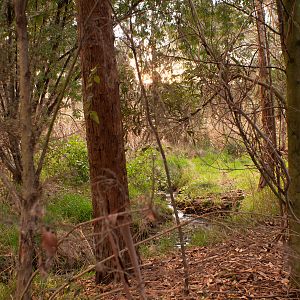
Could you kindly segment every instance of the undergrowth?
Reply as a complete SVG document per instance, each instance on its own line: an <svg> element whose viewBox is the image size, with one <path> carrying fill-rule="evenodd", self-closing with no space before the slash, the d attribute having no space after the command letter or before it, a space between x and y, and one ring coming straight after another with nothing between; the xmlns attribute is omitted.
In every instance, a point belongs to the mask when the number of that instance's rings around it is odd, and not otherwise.
<svg viewBox="0 0 300 300"><path fill-rule="evenodd" d="M57 222L62 222L79 223L90 220L92 217L92 206L91 199L83 195L70 193L65 193L67 194L58 195L48 204L47 209L46 222L56 221Z"/></svg>
<svg viewBox="0 0 300 300"><path fill-rule="evenodd" d="M49 147L43 169L42 177L47 178L51 177L67 185L75 185L84 183L89 181L89 176L88 154L87 150L86 143L81 137L75 135L66 140L62 140L52 141Z"/></svg>
<svg viewBox="0 0 300 300"><path fill-rule="evenodd" d="M226 235L225 231L223 231L220 227L214 226L211 226L207 227L200 227L194 230L191 236L190 241L190 246L208 246L216 244L222 241Z"/></svg>
<svg viewBox="0 0 300 300"><path fill-rule="evenodd" d="M207 149L203 155L191 157L187 154L166 148L167 160L171 175L173 190L180 193L176 196L177 201L185 201L240 189L244 191L246 196L241 202L239 212L244 217L239 217L239 213L230 215L230 221L235 223L250 222L257 215L278 215L278 206L275 198L268 188L257 192L257 185L259 174L253 168L250 158L244 154L238 154L237 149L229 149L222 153ZM75 136L67 140L52 142L43 173L43 179L54 179L63 188L50 197L46 209L45 223L49 224L68 223L77 224L91 219L93 214L90 193L81 193L81 189L85 190L89 177L87 150L85 143L80 137ZM164 167L160 154L156 148L149 146L133 153L129 157L127 167L129 194L132 210L141 210L148 207L150 202L156 212L156 220L147 219L148 217L141 213L133 213L133 227L137 241L145 238L168 226L168 222L173 217L165 196L168 191ZM177 233L175 232L148 244L140 246L141 255L145 257L167 254L176 247ZM190 237L190 244L198 246L208 246L222 240L224 233L216 227L209 226L209 229L202 227L194 230ZM0 227L1 232L0 239L0 249L16 253L18 245L18 226L3 223ZM9 207L3 206L1 210L8 215L12 214ZM0 293L5 294L2 286L0 284Z"/></svg>

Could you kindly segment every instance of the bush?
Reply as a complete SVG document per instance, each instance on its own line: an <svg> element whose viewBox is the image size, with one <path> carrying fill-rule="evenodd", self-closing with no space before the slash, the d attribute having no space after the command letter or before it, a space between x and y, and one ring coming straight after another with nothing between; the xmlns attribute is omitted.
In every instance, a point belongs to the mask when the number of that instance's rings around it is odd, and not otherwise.
<svg viewBox="0 0 300 300"><path fill-rule="evenodd" d="M45 163L43 176L48 177L55 177L61 179L65 182L75 184L88 182L89 178L89 173L88 154L86 144L80 137L75 135L65 141L57 141L52 143L48 152Z"/></svg>
<svg viewBox="0 0 300 300"><path fill-rule="evenodd" d="M46 221L50 222L56 220L63 221L67 220L74 223L78 223L90 220L92 217L92 204L90 199L84 196L77 194L64 194L51 201L47 208Z"/></svg>
<svg viewBox="0 0 300 300"><path fill-rule="evenodd" d="M153 176L155 180L155 190L167 191L167 182L164 165L160 153L155 149L150 147L145 150L139 151L137 155L127 163L127 171L128 177L130 198L134 198L143 195L150 195L152 190ZM188 159L184 156L171 154L173 155L167 155L167 160L170 172L173 189L178 189L188 182L188 172L185 172L189 165Z"/></svg>
<svg viewBox="0 0 300 300"><path fill-rule="evenodd" d="M153 176L153 172L156 173L156 169L155 167L158 154L156 150L152 148L147 148L149 149L139 151L136 156L127 163L127 171L129 191L129 195L131 199L143 195L151 195Z"/></svg>
<svg viewBox="0 0 300 300"><path fill-rule="evenodd" d="M229 140L225 146L225 149L228 154L235 158L239 158L242 155L246 153L246 150L244 145L234 140Z"/></svg>
<svg viewBox="0 0 300 300"><path fill-rule="evenodd" d="M167 161L170 173L172 188L175 190L179 188L184 186L189 180L188 172L184 172L189 168L189 163L187 158L183 155L182 155L170 154L172 155L167 155ZM164 165L162 160L160 160L158 166L160 176L158 179L159 189L162 190L166 190L168 189L167 182L167 178L166 178Z"/></svg>

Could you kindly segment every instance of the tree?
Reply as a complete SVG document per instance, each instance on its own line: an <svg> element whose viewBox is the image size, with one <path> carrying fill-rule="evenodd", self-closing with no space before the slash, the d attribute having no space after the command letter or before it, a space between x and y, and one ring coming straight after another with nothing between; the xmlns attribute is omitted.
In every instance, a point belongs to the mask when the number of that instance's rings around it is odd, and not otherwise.
<svg viewBox="0 0 300 300"><path fill-rule="evenodd" d="M69 64L74 48L74 43L70 45L70 39L64 39L64 43L60 43L62 35L58 29L63 28L70 17L70 10L69 1L49 2L49 11L41 10L37 1L9 1L2 1L3 7L0 16L0 21L7 26L1 27L0 32L2 38L0 52L1 66L3 65L0 75L1 88L0 93L0 118L1 124L0 161L6 168L0 169L0 177L4 185L13 196L14 204L19 210L20 215L19 246L18 252L16 296L17 299L31 299L30 283L33 278L33 263L36 246L36 238L39 234L40 220L42 213L40 176L44 162L47 148L56 117L63 101L63 96L75 65L76 56L69 69ZM49 29L54 29L57 35L52 35L53 39L43 39L44 35L49 34ZM28 23L26 15L30 10L35 12L34 16ZM14 183L20 184L20 194L15 187ZM10 181L10 174L15 182ZM48 133L43 137L46 128ZM41 147L36 147L41 141Z"/></svg>
<svg viewBox="0 0 300 300"><path fill-rule="evenodd" d="M276 133L275 114L273 101L273 93L272 89L265 87L267 86L259 85L259 90L261 106L262 129L268 138L270 143L265 142L263 147L264 163L265 164L264 169L268 170L267 174L270 173L270 176L274 176L275 168L275 160L273 148L277 148L276 137ZM263 3L263 0L255 0L254 4L256 12L256 22L257 30L258 50L259 74L260 81L268 86L272 87L272 80L270 68L270 55L269 42L266 29L265 22L265 15ZM259 187L262 188L266 185L266 181L262 175L261 176Z"/></svg>
<svg viewBox="0 0 300 300"><path fill-rule="evenodd" d="M287 89L288 146L288 158L290 181L288 192L288 198L290 206L289 215L290 229L291 233L289 241L290 250L289 257L291 272L291 277L294 283L299 287L300 285L300 202L300 120L299 116L300 106L300 84L299 79L300 73L300 31L299 27L300 21L300 3L296 0L284 0L278 2L278 10L280 23L283 25L281 33L283 42L282 45L286 63Z"/></svg>
<svg viewBox="0 0 300 300"><path fill-rule="evenodd" d="M30 56L29 69L32 75L30 82L32 112L34 132L33 146L35 149L52 118L60 96L65 78L64 76L69 69L71 59L74 54L76 39L72 1L52 1L46 4L40 1L27 1L26 12L32 16L29 20L27 28L29 38L28 45ZM20 94L18 73L17 54L16 48L17 38L15 33L14 12L12 0L0 0L1 9L0 14L0 60L1 64L0 77L0 120L1 124L0 129L1 136L0 145L0 161L6 169L7 174L12 175L14 183L22 184L22 171L19 122ZM77 80L72 80L73 91L76 91ZM71 93L65 95L66 100ZM71 98L75 99L74 93Z"/></svg>
<svg viewBox="0 0 300 300"><path fill-rule="evenodd" d="M34 236L37 226L36 211L36 207L38 196L38 192L37 188L39 184L35 176L33 155L34 151L32 142L33 138L31 107L31 76L29 68L29 63L28 40L26 10L27 1L16 0L14 3L15 9L17 36L17 44L19 55L18 61L20 84L20 105L21 141L22 167L22 188L21 209L21 217L18 266L17 279L17 289L16 298L21 299L26 286L32 272L32 264L34 249ZM28 289L24 295L23 300L31 299L30 292Z"/></svg>
<svg viewBox="0 0 300 300"><path fill-rule="evenodd" d="M77 0L79 40L81 44L81 64L84 110L89 161L93 208L95 218L128 210L129 204L125 157L123 141L123 132L121 118L118 76L115 58L112 13L109 1L93 1ZM113 250L106 232L107 228L104 221L94 222L95 242L95 254L98 261L113 254ZM110 260L106 263L104 268L98 269L96 273L96 283L109 282L115 274L109 270L116 267L114 261ZM124 248L125 242L119 230L116 234L120 249ZM125 256L125 265L129 264L129 259Z"/></svg>

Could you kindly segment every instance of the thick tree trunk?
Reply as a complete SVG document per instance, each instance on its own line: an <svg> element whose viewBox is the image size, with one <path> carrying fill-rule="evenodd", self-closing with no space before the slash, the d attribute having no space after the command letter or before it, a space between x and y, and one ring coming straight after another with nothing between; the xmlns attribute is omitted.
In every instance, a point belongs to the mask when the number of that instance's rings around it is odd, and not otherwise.
<svg viewBox="0 0 300 300"><path fill-rule="evenodd" d="M269 139L273 146L266 142L264 144L264 151L263 155L264 157L265 170L273 177L275 173L275 153L273 149L276 148L276 127L273 100L273 95L271 90L260 84L259 88L261 107L262 114L261 115L263 130L266 135ZM269 50L269 44L268 42L265 24L265 15L263 7L263 0L254 0L256 14L257 36L258 43L259 65L259 71L260 81L270 86L272 85L272 80L270 70L268 67L270 65ZM266 185L266 181L264 177L265 176L261 176L259 187L262 188ZM268 177L267 173L264 175Z"/></svg>
<svg viewBox="0 0 300 300"><path fill-rule="evenodd" d="M288 160L290 179L291 179L288 193L288 197L291 204L290 208L290 225L291 233L289 242L290 246L290 253L289 257L291 269L291 275L292 279L297 286L300 287L300 212L300 112L300 31L299 27L300 21L300 2L297 0L286 0L282 1L285 8L281 11L284 12L284 43L283 50L285 55L287 76L287 97L288 139Z"/></svg>
<svg viewBox="0 0 300 300"><path fill-rule="evenodd" d="M81 66L83 81L84 108L89 159L94 217L104 216L126 210L129 204L124 147L123 142L123 133L121 119L120 102L117 70L114 49L113 26L109 1L83 0L77 0L78 16L79 38L82 44L81 53ZM96 257L98 261L113 254L105 228L105 222L96 222L94 226ZM109 282L113 277L112 268L116 268L112 260L96 272L96 282ZM119 231L116 234L120 249L124 247L124 242ZM129 261L125 261L126 266Z"/></svg>
<svg viewBox="0 0 300 300"><path fill-rule="evenodd" d="M32 274L32 265L34 249L34 234L36 230L36 215L34 211L38 198L37 192L37 182L35 179L33 153L33 140L31 116L31 100L29 60L28 47L27 21L25 12L27 1L15 0L14 3L15 9L17 36L17 43L19 55L18 59L20 86L20 114L21 136L22 173L22 188L21 215L19 245L19 251L17 275L17 282L16 299L21 299L23 294L23 300L31 299L30 288L24 293L27 284Z"/></svg>

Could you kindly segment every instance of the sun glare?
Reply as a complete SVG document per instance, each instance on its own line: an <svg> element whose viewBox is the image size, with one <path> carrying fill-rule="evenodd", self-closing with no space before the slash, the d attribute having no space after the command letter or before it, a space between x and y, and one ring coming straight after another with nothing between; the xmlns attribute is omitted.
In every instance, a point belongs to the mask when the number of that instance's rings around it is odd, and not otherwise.
<svg viewBox="0 0 300 300"><path fill-rule="evenodd" d="M142 78L144 85L148 86L152 84L153 82L153 81L150 75L148 74L143 74Z"/></svg>

